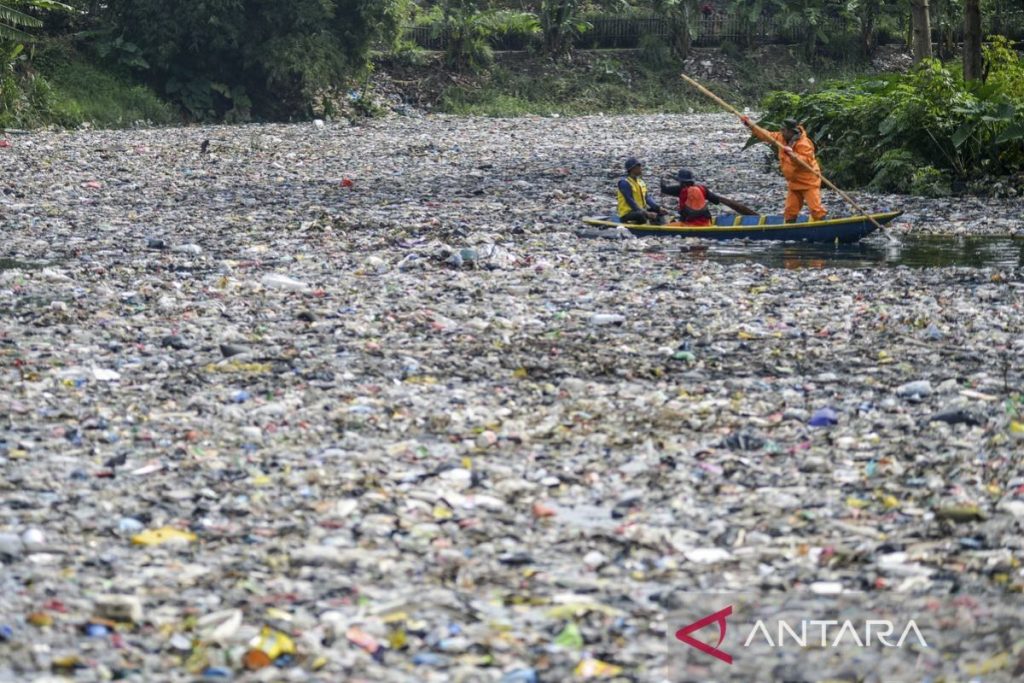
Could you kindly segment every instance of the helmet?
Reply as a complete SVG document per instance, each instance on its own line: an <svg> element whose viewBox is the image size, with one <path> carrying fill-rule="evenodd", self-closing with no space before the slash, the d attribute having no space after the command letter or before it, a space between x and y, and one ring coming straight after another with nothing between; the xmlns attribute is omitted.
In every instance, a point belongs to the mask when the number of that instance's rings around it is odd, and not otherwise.
<svg viewBox="0 0 1024 683"><path fill-rule="evenodd" d="M634 167L643 165L641 161L634 157L629 157L631 158L627 159L624 165L627 172L633 169Z"/></svg>

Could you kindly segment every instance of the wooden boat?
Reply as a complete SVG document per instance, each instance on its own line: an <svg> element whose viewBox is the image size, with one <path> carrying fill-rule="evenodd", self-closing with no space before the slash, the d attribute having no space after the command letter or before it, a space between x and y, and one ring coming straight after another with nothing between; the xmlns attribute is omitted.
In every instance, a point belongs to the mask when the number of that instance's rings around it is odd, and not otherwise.
<svg viewBox="0 0 1024 683"><path fill-rule="evenodd" d="M853 243L869 235L878 228L864 216L836 218L812 222L807 215L798 217L795 223L785 223L781 215L744 216L732 214L724 214L717 217L713 226L690 226L679 223L670 223L663 225L638 225L621 223L617 216L605 217L587 217L583 219L584 224L595 228L611 229L623 227L638 236L674 236L721 240L737 239ZM901 215L902 211L871 214L871 218L881 225L885 225Z"/></svg>

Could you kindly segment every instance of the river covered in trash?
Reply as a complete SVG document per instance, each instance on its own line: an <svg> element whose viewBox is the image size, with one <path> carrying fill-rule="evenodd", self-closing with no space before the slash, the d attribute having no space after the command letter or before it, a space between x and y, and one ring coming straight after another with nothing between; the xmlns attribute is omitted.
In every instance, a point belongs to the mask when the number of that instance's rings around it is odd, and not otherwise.
<svg viewBox="0 0 1024 683"><path fill-rule="evenodd" d="M802 245L705 245L648 239L586 240L575 235L580 216L611 211L620 164L631 154L648 162L650 184L685 165L712 189L766 212L779 209L785 188L760 149L744 150L740 126L725 116L485 119L397 116L355 127L323 124L38 133L16 137L4 151L0 317L0 680L224 680L538 682L668 680L666 637L682 626L672 615L687 591L843 592L1011 600L1024 588L1024 480L1020 458L1024 436L1024 283L1013 237L1024 229L1016 202L970 198L934 200L857 193L857 202L872 210L903 208L891 246L881 235L846 251ZM1012 680L1024 634L1019 622L1000 628L979 662L950 628L934 646L961 675L983 670L991 681ZM861 681L899 680L866 657ZM818 669L797 663L784 679L818 681ZM832 215L845 213L840 199L824 193Z"/></svg>

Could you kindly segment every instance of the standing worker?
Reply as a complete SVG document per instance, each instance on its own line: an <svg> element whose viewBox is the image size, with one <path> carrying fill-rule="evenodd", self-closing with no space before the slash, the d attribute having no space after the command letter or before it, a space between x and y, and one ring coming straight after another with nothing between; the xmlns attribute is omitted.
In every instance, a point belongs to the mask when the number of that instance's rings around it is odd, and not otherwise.
<svg viewBox="0 0 1024 683"><path fill-rule="evenodd" d="M782 144L778 152L781 170L788 184L788 193L784 209L784 218L787 223L794 223L804 203L808 206L813 220L821 220L827 215L827 211L822 204L820 191L821 183L820 167L815 155L815 145L807 136L805 128L792 118L784 119L780 132L769 132L753 124L748 116L742 116L741 120L751 131L754 136L765 142L773 139ZM795 158L803 160L814 172L809 171L798 163Z"/></svg>
<svg viewBox="0 0 1024 683"><path fill-rule="evenodd" d="M626 176L621 177L617 185L618 211L619 220L624 223L643 224L657 220L668 212L648 197L648 191L646 183L642 180L643 165L638 159L630 157L625 163Z"/></svg>

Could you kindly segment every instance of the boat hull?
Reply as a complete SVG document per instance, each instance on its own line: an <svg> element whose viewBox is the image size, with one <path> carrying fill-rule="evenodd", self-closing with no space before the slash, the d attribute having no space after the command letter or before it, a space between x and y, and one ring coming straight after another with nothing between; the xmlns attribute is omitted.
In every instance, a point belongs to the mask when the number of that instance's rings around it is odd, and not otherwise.
<svg viewBox="0 0 1024 683"><path fill-rule="evenodd" d="M868 218L861 216L811 221L805 216L800 217L796 223L785 223L780 216L740 216L727 215L716 218L716 226L688 226L677 223L662 225L635 225L622 223L615 217L589 217L582 219L585 225L600 228L625 228L637 236L671 236L721 240L739 239L744 240L800 241L853 243L873 233L877 228ZM885 225L899 216L902 211L870 214L879 225Z"/></svg>

